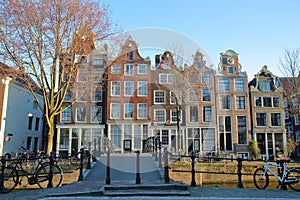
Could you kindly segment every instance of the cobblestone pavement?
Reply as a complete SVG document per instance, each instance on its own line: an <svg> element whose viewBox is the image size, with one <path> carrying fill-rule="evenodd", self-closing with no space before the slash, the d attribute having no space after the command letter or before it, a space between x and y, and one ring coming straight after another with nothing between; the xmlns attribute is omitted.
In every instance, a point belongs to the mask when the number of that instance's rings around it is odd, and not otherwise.
<svg viewBox="0 0 300 200"><path fill-rule="evenodd" d="M209 187L189 187L190 196L165 196L161 197L157 196L130 196L122 197L92 196L87 195L92 192L100 191L101 186L105 185L106 171L106 157L101 157L91 170L87 170L85 174L85 180L62 186L58 188L52 188L40 190L39 189L33 190L16 190L6 194L0 194L0 200L13 199L27 200L46 199L64 199L68 200L73 199L118 199L122 200L129 199L170 199L174 200L181 199L279 199L300 199L300 192L296 192L292 190L285 190L287 191L271 189L263 190L244 188L245 189L231 188ZM136 166L135 157L132 155L123 156L117 155L119 156L112 156L111 163L111 184L116 185L121 183L130 185L135 184L135 176ZM150 156L142 156L140 157L142 165L141 166L141 185L146 184L163 184L163 180L156 164ZM53 197L53 195L57 195L59 194L68 194L67 196Z"/></svg>

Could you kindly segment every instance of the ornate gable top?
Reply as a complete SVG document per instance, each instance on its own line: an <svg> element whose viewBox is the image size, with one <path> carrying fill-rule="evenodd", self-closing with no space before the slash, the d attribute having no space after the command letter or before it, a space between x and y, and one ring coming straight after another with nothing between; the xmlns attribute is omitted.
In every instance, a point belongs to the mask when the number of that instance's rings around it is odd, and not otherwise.
<svg viewBox="0 0 300 200"><path fill-rule="evenodd" d="M221 55L228 56L238 56L239 54L235 52L236 51L229 49L231 50L227 50L223 53L221 53Z"/></svg>

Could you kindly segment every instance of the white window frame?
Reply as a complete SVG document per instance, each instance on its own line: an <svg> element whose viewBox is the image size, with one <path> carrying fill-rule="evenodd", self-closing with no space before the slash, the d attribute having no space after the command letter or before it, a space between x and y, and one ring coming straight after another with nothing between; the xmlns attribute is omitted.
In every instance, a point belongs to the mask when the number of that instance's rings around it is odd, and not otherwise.
<svg viewBox="0 0 300 200"><path fill-rule="evenodd" d="M199 122L200 115L199 110L199 106L195 105L191 105L190 107L189 105L189 120L191 123L198 122ZM197 108L197 117L196 115L197 119L195 117L195 120L192 120L192 116L193 116L191 113L192 109L190 108L194 107Z"/></svg>
<svg viewBox="0 0 300 200"><path fill-rule="evenodd" d="M127 76L134 76L134 64L125 64L124 67L124 75Z"/></svg>
<svg viewBox="0 0 300 200"><path fill-rule="evenodd" d="M203 117L202 115L203 122L212 122L212 106L203 106ZM205 108L210 108L210 110L206 110Z"/></svg>
<svg viewBox="0 0 300 200"><path fill-rule="evenodd" d="M111 103L110 106L110 118L113 119L120 119L121 111L120 112L121 107L120 103ZM113 107L116 106L116 108Z"/></svg>
<svg viewBox="0 0 300 200"><path fill-rule="evenodd" d="M124 119L134 119L134 103L125 103L124 106ZM128 111L132 111L132 116L128 116L127 112L130 112ZM129 109L133 108L132 109L132 110Z"/></svg>
<svg viewBox="0 0 300 200"><path fill-rule="evenodd" d="M154 104L165 104L166 102L166 91L162 90L155 90L154 93L154 98L153 96L154 100ZM157 95L158 93L163 94L165 95L162 97L163 96L157 97ZM163 102L159 101L160 102L157 102L158 98L161 99L163 99Z"/></svg>
<svg viewBox="0 0 300 200"><path fill-rule="evenodd" d="M147 96L148 94L148 81L138 81L138 96Z"/></svg>
<svg viewBox="0 0 300 200"><path fill-rule="evenodd" d="M94 123L101 123L102 121L102 114L103 110L102 106L92 106L91 109L91 122ZM95 111L95 107L96 108L98 112L97 113L93 112ZM100 120L98 120L98 117L100 117ZM97 120L94 120L95 119Z"/></svg>
<svg viewBox="0 0 300 200"><path fill-rule="evenodd" d="M67 108L65 111L64 110L61 114L61 122L71 122L72 120L72 107ZM64 106L63 105L62 109L66 108ZM69 120L64 120L65 118ZM66 117L63 117L64 114Z"/></svg>
<svg viewBox="0 0 300 200"><path fill-rule="evenodd" d="M111 74L121 74L121 65L113 65L111 69Z"/></svg>
<svg viewBox="0 0 300 200"><path fill-rule="evenodd" d="M87 107L83 106L77 106L76 109L76 116L75 114L76 118L76 122L86 122L87 118ZM79 120L78 117L79 108L81 108L85 110L85 115L83 116L84 118L84 120Z"/></svg>
<svg viewBox="0 0 300 200"><path fill-rule="evenodd" d="M236 98L236 102L235 100L236 106L236 110L246 110L246 96L242 95L238 95L234 98ZM243 98L244 101L243 102L244 108L237 107L239 106L237 105L241 106L242 105L237 103L242 102L237 100L242 97L243 97L244 99Z"/></svg>
<svg viewBox="0 0 300 200"><path fill-rule="evenodd" d="M102 86L93 86L92 89L92 99L91 97L92 102L102 102L103 98L103 90ZM98 87L100 91L99 91L101 95L100 97L102 97L98 100L96 100L95 96L96 98L96 93L98 93Z"/></svg>
<svg viewBox="0 0 300 200"><path fill-rule="evenodd" d="M218 81L219 91L230 91L230 79L226 78L219 78Z"/></svg>
<svg viewBox="0 0 300 200"><path fill-rule="evenodd" d="M154 121L158 123L165 123L166 121L166 110L164 109L154 109ZM164 119L160 121L157 119L157 112L162 112L163 114L162 118Z"/></svg>
<svg viewBox="0 0 300 200"><path fill-rule="evenodd" d="M188 98L189 102L197 102L198 100L198 89L196 88L190 88L188 91Z"/></svg>
<svg viewBox="0 0 300 200"><path fill-rule="evenodd" d="M101 70L100 68L94 68L96 69L92 69L92 76L93 82L100 82L101 80L101 75L102 77Z"/></svg>
<svg viewBox="0 0 300 200"><path fill-rule="evenodd" d="M146 64L138 64L138 74L148 74L148 67L147 69L148 65Z"/></svg>
<svg viewBox="0 0 300 200"><path fill-rule="evenodd" d="M138 119L147 119L148 117L148 104L146 103L138 103Z"/></svg>
<svg viewBox="0 0 300 200"><path fill-rule="evenodd" d="M235 91L241 92L245 92L245 80L243 79L235 79L235 86L234 84L235 88Z"/></svg>
<svg viewBox="0 0 300 200"><path fill-rule="evenodd" d="M134 96L134 90L135 92L134 85L134 81L124 81L124 96Z"/></svg>
<svg viewBox="0 0 300 200"><path fill-rule="evenodd" d="M121 82L119 81L112 81L111 84L111 96L120 96L121 94ZM115 90L119 92L116 92L119 94L114 94L113 91ZM114 85L114 83L117 83L119 85ZM114 89L115 87L119 87L115 89ZM116 90L117 89L119 90Z"/></svg>
<svg viewBox="0 0 300 200"><path fill-rule="evenodd" d="M174 82L174 76L173 74L161 73L159 75L159 84L173 84Z"/></svg>
<svg viewBox="0 0 300 200"><path fill-rule="evenodd" d="M211 81L211 74L209 73L203 73L202 76L201 80L202 84L210 85ZM205 81L208 80L208 82Z"/></svg>
<svg viewBox="0 0 300 200"><path fill-rule="evenodd" d="M219 102L220 102L219 106L220 104L220 109L223 110L231 110L231 95L220 95ZM228 106L229 106L229 108L225 108L222 101L222 97L227 97L227 99L229 102L226 101Z"/></svg>

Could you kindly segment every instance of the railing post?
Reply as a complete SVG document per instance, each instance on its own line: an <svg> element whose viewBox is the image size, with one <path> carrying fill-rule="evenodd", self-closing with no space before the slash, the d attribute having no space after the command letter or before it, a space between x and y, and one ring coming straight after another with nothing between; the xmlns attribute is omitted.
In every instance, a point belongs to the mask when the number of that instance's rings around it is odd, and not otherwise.
<svg viewBox="0 0 300 200"><path fill-rule="evenodd" d="M163 142L159 141L159 161L158 159L159 164L159 168L162 168L162 143Z"/></svg>
<svg viewBox="0 0 300 200"><path fill-rule="evenodd" d="M111 184L110 173L110 150L108 150L107 153L107 159L106 174L106 183L107 185Z"/></svg>
<svg viewBox="0 0 300 200"><path fill-rule="evenodd" d="M195 165L194 167L195 161L195 154L193 151L191 154L191 164L192 168L191 173L192 176L191 187L196 187L195 174Z"/></svg>
<svg viewBox="0 0 300 200"><path fill-rule="evenodd" d="M49 179L48 183L47 188L52 188L53 186L53 179L52 181L53 177L53 171L54 157L53 152L51 152L50 155L49 160L50 158L49 171Z"/></svg>
<svg viewBox="0 0 300 200"><path fill-rule="evenodd" d="M87 165L87 169L91 169L91 158L92 156L90 151L86 152L88 153L88 160Z"/></svg>
<svg viewBox="0 0 300 200"><path fill-rule="evenodd" d="M158 161L157 149L158 143L158 139L159 138L155 137L155 161Z"/></svg>
<svg viewBox="0 0 300 200"><path fill-rule="evenodd" d="M164 148L164 176L165 184L171 183L170 182L169 173L168 158L168 153L167 148Z"/></svg>
<svg viewBox="0 0 300 200"><path fill-rule="evenodd" d="M84 150L85 149L81 148L79 154L80 152L80 172L79 176L78 181L83 181L83 168L84 164L83 164Z"/></svg>
<svg viewBox="0 0 300 200"><path fill-rule="evenodd" d="M140 184L141 183L140 174L140 152L138 149L136 152L136 184Z"/></svg>
<svg viewBox="0 0 300 200"><path fill-rule="evenodd" d="M237 171L238 177L238 182L237 187L239 188L243 188L242 177L242 158L240 157L237 158L238 166L238 173Z"/></svg>
<svg viewBox="0 0 300 200"><path fill-rule="evenodd" d="M152 155L154 158L155 154L155 138L153 135L152 140Z"/></svg>

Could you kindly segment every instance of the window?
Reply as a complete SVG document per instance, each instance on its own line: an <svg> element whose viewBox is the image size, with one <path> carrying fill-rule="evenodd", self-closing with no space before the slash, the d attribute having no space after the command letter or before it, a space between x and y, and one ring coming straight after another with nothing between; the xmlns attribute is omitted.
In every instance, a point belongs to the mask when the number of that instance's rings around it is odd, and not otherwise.
<svg viewBox="0 0 300 200"><path fill-rule="evenodd" d="M189 75L189 83L193 84L197 84L198 82L198 72L191 72Z"/></svg>
<svg viewBox="0 0 300 200"><path fill-rule="evenodd" d="M236 109L242 110L246 109L246 97L244 96L236 96Z"/></svg>
<svg viewBox="0 0 300 200"><path fill-rule="evenodd" d="M92 78L94 82L99 82L101 79L101 74L102 76L101 71L100 69L92 69Z"/></svg>
<svg viewBox="0 0 300 200"><path fill-rule="evenodd" d="M202 62L197 62L197 69L201 69L202 67Z"/></svg>
<svg viewBox="0 0 300 200"><path fill-rule="evenodd" d="M260 97L255 97L255 106L258 107L262 107L262 98Z"/></svg>
<svg viewBox="0 0 300 200"><path fill-rule="evenodd" d="M266 116L267 118L266 113L256 113L256 120L257 126L267 126L267 121Z"/></svg>
<svg viewBox="0 0 300 200"><path fill-rule="evenodd" d="M208 73L203 73L202 76L202 83L205 84L209 85L211 81L210 80L210 74Z"/></svg>
<svg viewBox="0 0 300 200"><path fill-rule="evenodd" d="M101 86L98 86L94 87L92 94L92 101L95 102L102 102L102 88Z"/></svg>
<svg viewBox="0 0 300 200"><path fill-rule="evenodd" d="M133 51L131 51L127 53L127 59L131 61L133 60L133 54L134 56Z"/></svg>
<svg viewBox="0 0 300 200"><path fill-rule="evenodd" d="M164 109L155 109L154 112L154 121L160 123L165 123L166 121L166 110Z"/></svg>
<svg viewBox="0 0 300 200"><path fill-rule="evenodd" d="M141 138L142 140L141 126L139 125L134 125L134 149L138 149L141 150L141 140L142 142Z"/></svg>
<svg viewBox="0 0 300 200"><path fill-rule="evenodd" d="M154 91L154 103L157 104L165 104L166 100L166 95L165 91Z"/></svg>
<svg viewBox="0 0 300 200"><path fill-rule="evenodd" d="M147 81L138 81L138 96L147 96L148 94L148 85Z"/></svg>
<svg viewBox="0 0 300 200"><path fill-rule="evenodd" d="M60 138L60 143L59 145L60 149L68 149L69 143L69 129L65 128L63 128L61 129Z"/></svg>
<svg viewBox="0 0 300 200"><path fill-rule="evenodd" d="M212 110L211 106L204 106L203 109L203 121L206 122L211 122L212 120Z"/></svg>
<svg viewBox="0 0 300 200"><path fill-rule="evenodd" d="M202 92L202 100L205 101L211 101L211 90L209 89L203 89Z"/></svg>
<svg viewBox="0 0 300 200"><path fill-rule="evenodd" d="M128 139L131 140L132 136L132 125L124 125L124 139Z"/></svg>
<svg viewBox="0 0 300 200"><path fill-rule="evenodd" d="M36 120L35 127L35 131L39 131L40 118L37 117Z"/></svg>
<svg viewBox="0 0 300 200"><path fill-rule="evenodd" d="M190 122L198 122L199 121L199 117L198 106L190 106Z"/></svg>
<svg viewBox="0 0 300 200"><path fill-rule="evenodd" d="M121 72L121 65L113 65L111 69L111 73L114 74L120 74Z"/></svg>
<svg viewBox="0 0 300 200"><path fill-rule="evenodd" d="M28 119L28 130L32 130L33 118L33 116L29 116Z"/></svg>
<svg viewBox="0 0 300 200"><path fill-rule="evenodd" d="M92 120L90 121L95 122L102 122L102 107L100 106L93 106L92 109L92 114L91 118Z"/></svg>
<svg viewBox="0 0 300 200"><path fill-rule="evenodd" d="M148 108L147 103L139 103L138 106L138 119L147 119L148 113Z"/></svg>
<svg viewBox="0 0 300 200"><path fill-rule="evenodd" d="M182 101L181 96L179 91L173 92L174 91L170 91L170 104L174 105L177 104L177 101L180 105Z"/></svg>
<svg viewBox="0 0 300 200"><path fill-rule="evenodd" d="M172 74L159 74L159 83L162 84L172 84L174 81L174 75Z"/></svg>
<svg viewBox="0 0 300 200"><path fill-rule="evenodd" d="M119 125L111 125L111 138L112 144L113 144L115 148L120 149L121 147L121 126Z"/></svg>
<svg viewBox="0 0 300 200"><path fill-rule="evenodd" d="M221 79L223 78L219 79L219 90L222 91L229 91L230 89L230 83L229 79Z"/></svg>
<svg viewBox="0 0 300 200"><path fill-rule="evenodd" d="M177 117L177 110L175 109L171 109L170 112L170 122L173 123L177 123L178 118Z"/></svg>
<svg viewBox="0 0 300 200"><path fill-rule="evenodd" d="M126 64L125 67L124 71L124 75L131 76L135 75L134 74L134 65L132 64Z"/></svg>
<svg viewBox="0 0 300 200"><path fill-rule="evenodd" d="M138 64L138 74L147 74L147 64Z"/></svg>
<svg viewBox="0 0 300 200"><path fill-rule="evenodd" d="M34 100L33 103L33 109L36 110L38 109L38 104L36 100Z"/></svg>
<svg viewBox="0 0 300 200"><path fill-rule="evenodd" d="M232 127L231 117L229 116L219 116L219 132L220 150L223 151L232 151L232 140L231 125Z"/></svg>
<svg viewBox="0 0 300 200"><path fill-rule="evenodd" d="M231 109L230 103L231 105L231 99L230 95L220 95L220 108L223 109Z"/></svg>
<svg viewBox="0 0 300 200"><path fill-rule="evenodd" d="M111 103L111 111L110 115L112 119L120 119L120 104L118 103Z"/></svg>
<svg viewBox="0 0 300 200"><path fill-rule="evenodd" d="M246 116L239 116L237 117L238 127L238 144L247 144L247 129Z"/></svg>
<svg viewBox="0 0 300 200"><path fill-rule="evenodd" d="M124 84L124 95L127 96L134 96L134 81L125 81Z"/></svg>
<svg viewBox="0 0 300 200"><path fill-rule="evenodd" d="M120 87L121 83L120 81L112 81L111 84L112 84L111 87L111 95L114 96L120 96L120 91L121 85Z"/></svg>
<svg viewBox="0 0 300 200"><path fill-rule="evenodd" d="M73 96L71 91L69 87L68 89L65 96L64 100L65 102L69 102L73 100Z"/></svg>
<svg viewBox="0 0 300 200"><path fill-rule="evenodd" d="M79 105L76 109L77 122L85 122L86 120L86 107L80 106Z"/></svg>
<svg viewBox="0 0 300 200"><path fill-rule="evenodd" d="M272 98L270 97L263 97L263 106L266 107L272 107Z"/></svg>
<svg viewBox="0 0 300 200"><path fill-rule="evenodd" d="M299 125L299 118L296 116L294 116L294 123L295 125Z"/></svg>
<svg viewBox="0 0 300 200"><path fill-rule="evenodd" d="M271 126L281 126L281 114L279 113L271 113Z"/></svg>
<svg viewBox="0 0 300 200"><path fill-rule="evenodd" d="M26 147L27 149L31 149L32 137L28 136L30 137L27 137L27 143Z"/></svg>
<svg viewBox="0 0 300 200"><path fill-rule="evenodd" d="M124 118L127 119L133 119L134 117L134 104L132 103L125 103L124 106Z"/></svg>
<svg viewBox="0 0 300 200"><path fill-rule="evenodd" d="M202 131L202 138L203 142L202 147L203 145L203 151L215 151L216 146L215 141L215 130L212 128L203 128Z"/></svg>
<svg viewBox="0 0 300 200"><path fill-rule="evenodd" d="M245 91L245 87L244 80L242 79L236 79L235 82L235 91L244 92Z"/></svg>
<svg viewBox="0 0 300 200"><path fill-rule="evenodd" d="M273 97L273 107L280 107L280 101L279 97Z"/></svg>
<svg viewBox="0 0 300 200"><path fill-rule="evenodd" d="M197 89L189 89L188 97L190 102L195 102L199 99L197 98L198 96Z"/></svg>
<svg viewBox="0 0 300 200"><path fill-rule="evenodd" d="M70 107L68 108L62 112L61 117L61 121L64 122L71 122L72 114L72 107ZM64 107L63 108L64 110Z"/></svg>
<svg viewBox="0 0 300 200"><path fill-rule="evenodd" d="M85 82L87 79L87 74L86 69L79 69L78 72L78 77L77 78L78 82Z"/></svg>
<svg viewBox="0 0 300 200"><path fill-rule="evenodd" d="M100 56L94 56L92 61L92 65L103 65L104 63L103 58Z"/></svg>
<svg viewBox="0 0 300 200"><path fill-rule="evenodd" d="M264 91L270 91L271 90L270 86L270 82L264 81L262 81L261 84L261 90Z"/></svg>
<svg viewBox="0 0 300 200"><path fill-rule="evenodd" d="M232 66L228 66L228 74L234 74L234 67Z"/></svg>
<svg viewBox="0 0 300 200"><path fill-rule="evenodd" d="M77 100L82 102L87 101L87 92L86 88L82 86L78 86L77 91Z"/></svg>

